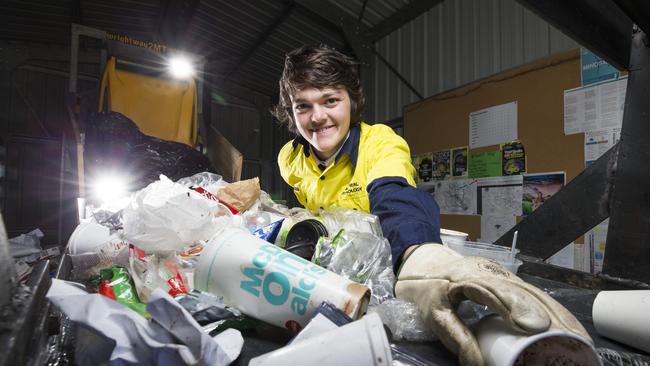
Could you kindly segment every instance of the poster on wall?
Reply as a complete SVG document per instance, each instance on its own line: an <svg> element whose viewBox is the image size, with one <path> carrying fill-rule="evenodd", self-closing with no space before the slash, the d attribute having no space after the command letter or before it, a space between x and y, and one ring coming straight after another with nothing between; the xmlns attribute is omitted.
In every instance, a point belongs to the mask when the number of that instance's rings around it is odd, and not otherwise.
<svg viewBox="0 0 650 366"><path fill-rule="evenodd" d="M547 200L560 190L565 185L565 172L549 172L547 173L525 174L523 180L522 210L523 216L528 215L538 208Z"/></svg>
<svg viewBox="0 0 650 366"><path fill-rule="evenodd" d="M413 156L413 164L415 168L416 172L416 182L418 184L431 181L433 176L432 173L432 153L425 153L423 154L418 154Z"/></svg>
<svg viewBox="0 0 650 366"><path fill-rule="evenodd" d="M520 174L526 171L526 158L524 146L520 141L515 140L507 143L500 144L500 148L502 156L502 175L507 176Z"/></svg>
<svg viewBox="0 0 650 366"><path fill-rule="evenodd" d="M447 178L450 174L450 150L440 150L432 153L432 157L433 177L434 180L441 180Z"/></svg>
<svg viewBox="0 0 650 366"><path fill-rule="evenodd" d="M588 49L583 47L581 50L581 78L583 86L609 79L616 79L619 75L619 71L597 55L592 52Z"/></svg>
<svg viewBox="0 0 650 366"><path fill-rule="evenodd" d="M481 147L500 144L501 142L517 140L517 109L518 103L515 101L487 108L469 113L469 134L470 148L473 149Z"/></svg>
<svg viewBox="0 0 650 366"><path fill-rule="evenodd" d="M476 206L476 180L466 179L448 179L419 184L418 189L424 190L432 195L439 207L441 214L448 214L471 215L475 214Z"/></svg>
<svg viewBox="0 0 650 366"><path fill-rule="evenodd" d="M451 149L451 173L452 177L457 178L466 178L468 174L468 151L467 146Z"/></svg>
<svg viewBox="0 0 650 366"><path fill-rule="evenodd" d="M477 179L476 202L476 213L480 215L497 216L518 216L522 215L522 186L523 180L521 175L515 176L493 177Z"/></svg>
<svg viewBox="0 0 650 366"><path fill-rule="evenodd" d="M477 178L501 176L501 151L488 151L490 152L476 153L470 153L468 160L468 176L471 178Z"/></svg>

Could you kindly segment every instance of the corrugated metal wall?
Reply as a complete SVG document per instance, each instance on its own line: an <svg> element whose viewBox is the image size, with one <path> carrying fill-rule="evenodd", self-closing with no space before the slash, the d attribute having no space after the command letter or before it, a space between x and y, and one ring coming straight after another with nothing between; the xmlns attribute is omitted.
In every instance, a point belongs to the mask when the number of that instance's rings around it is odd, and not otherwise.
<svg viewBox="0 0 650 366"><path fill-rule="evenodd" d="M517 66L563 51L580 46L578 44L520 5L513 0L446 0L375 44L376 49L425 98ZM417 96L382 63L377 59L374 70L374 89L369 96L373 103L367 114L370 120L381 122L401 117L403 106L418 100Z"/></svg>

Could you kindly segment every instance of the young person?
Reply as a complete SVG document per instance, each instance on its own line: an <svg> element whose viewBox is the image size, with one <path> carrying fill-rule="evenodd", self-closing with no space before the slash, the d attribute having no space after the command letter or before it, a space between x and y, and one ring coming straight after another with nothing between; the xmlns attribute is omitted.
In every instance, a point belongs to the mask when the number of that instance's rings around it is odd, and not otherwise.
<svg viewBox="0 0 650 366"><path fill-rule="evenodd" d="M354 59L328 47L303 47L289 53L286 58L284 71L280 84L280 101L274 111L275 116L298 136L286 144L279 153L278 162L282 177L292 187L299 202L315 214L324 207L335 206L369 212L379 217L384 235L391 244L393 262L396 266L404 251L411 245L427 242L440 242L438 206L430 195L415 188L415 170L412 164L409 148L405 141L389 127L381 124L369 125L362 120L365 99Z"/></svg>
<svg viewBox="0 0 650 366"><path fill-rule="evenodd" d="M415 189L414 172L407 143L384 124L368 125L361 117L365 101L355 62L350 57L325 46L306 46L287 53L280 85L280 100L273 114L298 136L282 148L278 156L279 173L292 188L300 203L313 212L332 205L369 212L379 217L384 235L391 244L393 262L397 271L396 296L415 304L424 320L438 336L445 346L458 355L462 365L483 365L484 361L475 337L454 312L456 305L465 298L487 305L499 314L513 328L521 332L536 333L552 328L567 330L590 339L583 327L564 307L540 290L526 283L494 262L479 257L464 257L440 244L439 208L429 193Z"/></svg>

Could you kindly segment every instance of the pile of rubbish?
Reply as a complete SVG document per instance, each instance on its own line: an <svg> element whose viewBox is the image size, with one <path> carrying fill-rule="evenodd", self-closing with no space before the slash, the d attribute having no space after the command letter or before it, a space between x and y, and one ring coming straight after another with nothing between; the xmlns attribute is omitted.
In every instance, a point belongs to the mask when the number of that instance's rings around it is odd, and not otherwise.
<svg viewBox="0 0 650 366"><path fill-rule="evenodd" d="M333 359L323 364L340 364L336 357L358 357L354 364L389 365L399 358L404 364L423 365L428 364L389 344L383 323L389 327L394 339L425 340L434 338L423 326L413 305L393 298L394 277L389 242L383 237L378 218L370 214L337 208L322 210L317 217L302 208L289 208L275 202L261 189L257 178L228 184L217 174L205 172L174 181L165 176L134 193L118 208L115 204L86 209L88 214L71 235L66 251L72 263L71 279L54 281L46 297L85 334L76 337L75 362L82 365L99 363L228 365L239 356L245 341L241 332L265 324L285 328L297 335L285 348L252 359L251 365L285 365L290 360L313 358L316 351Z"/></svg>

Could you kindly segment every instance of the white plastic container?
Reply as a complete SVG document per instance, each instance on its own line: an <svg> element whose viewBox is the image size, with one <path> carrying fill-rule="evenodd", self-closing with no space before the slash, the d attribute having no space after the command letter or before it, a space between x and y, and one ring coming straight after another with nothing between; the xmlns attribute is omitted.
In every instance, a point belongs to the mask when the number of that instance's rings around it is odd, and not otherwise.
<svg viewBox="0 0 650 366"><path fill-rule="evenodd" d="M319 305L326 300L338 307L355 320L365 313L370 294L368 288L338 275L254 236L244 229L235 227L230 227L221 230L206 244L194 274L194 285L196 289L223 296L226 304L237 308L248 315L275 325L296 331L302 328L309 320Z"/></svg>
<svg viewBox="0 0 650 366"><path fill-rule="evenodd" d="M486 243L467 241L462 242L453 242L445 243L449 248L465 256L478 256L494 260L513 273L517 273L519 267L523 262L515 257L519 250L515 249L513 254L510 248L498 245Z"/></svg>
<svg viewBox="0 0 650 366"><path fill-rule="evenodd" d="M476 336L482 354L488 366L503 366L524 365L531 366L564 365L601 366L600 361L595 349L587 340L575 334L559 330L550 330L546 332L530 335L514 332L500 316L492 315L480 320L476 330Z"/></svg>
<svg viewBox="0 0 650 366"><path fill-rule="evenodd" d="M443 244L447 245L448 244L460 244L464 242L468 239L468 234L466 233L448 229L441 228L440 233L441 239Z"/></svg>
<svg viewBox="0 0 650 366"><path fill-rule="evenodd" d="M95 250L111 240L118 239L117 235L111 235L109 228L94 222L82 222L77 227L70 237L67 245L67 249L69 253L74 255L95 252Z"/></svg>
<svg viewBox="0 0 650 366"><path fill-rule="evenodd" d="M650 353L650 290L626 290L624 291L603 291L599 292L594 301L592 312L593 323L598 333L602 335L645 351Z"/></svg>
<svg viewBox="0 0 650 366"><path fill-rule="evenodd" d="M277 366L300 365L337 366L349 365L354 366L390 366L392 362L392 357L387 337L380 318L376 313L371 313L360 320L347 324L341 327L301 341L295 342L288 346L257 357L250 361L249 366Z"/></svg>

